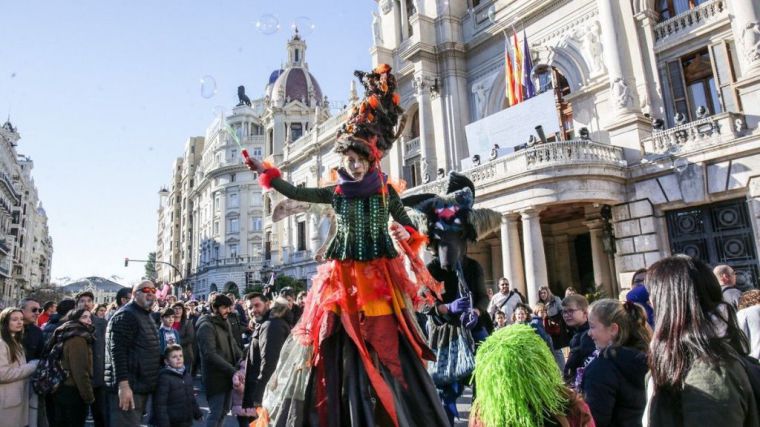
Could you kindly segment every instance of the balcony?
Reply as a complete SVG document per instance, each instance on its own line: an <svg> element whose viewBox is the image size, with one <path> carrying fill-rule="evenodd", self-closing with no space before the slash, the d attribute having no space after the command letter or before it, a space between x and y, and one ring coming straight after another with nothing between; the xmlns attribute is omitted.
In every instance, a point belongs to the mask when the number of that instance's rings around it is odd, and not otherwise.
<svg viewBox="0 0 760 427"><path fill-rule="evenodd" d="M404 142L404 158L410 158L414 156L419 154L420 150L420 139L421 138L417 137Z"/></svg>
<svg viewBox="0 0 760 427"><path fill-rule="evenodd" d="M642 146L643 154L662 154L686 151L694 151L708 146L712 146L726 142L740 136L742 129L735 126L737 122L744 123L743 115L736 113L722 113L703 118L668 129L653 132L650 138L642 140Z"/></svg>
<svg viewBox="0 0 760 427"><path fill-rule="evenodd" d="M203 271L213 268L231 266L238 266L245 265L258 264L263 261L261 256L247 257L238 256L240 257L234 257L217 259L199 263L198 270Z"/></svg>
<svg viewBox="0 0 760 427"><path fill-rule="evenodd" d="M660 49L673 44L691 35L709 25L728 17L728 0L713 0L701 4L689 10L658 24L654 27L655 41L655 48Z"/></svg>
<svg viewBox="0 0 760 427"><path fill-rule="evenodd" d="M11 249L9 245L8 244L6 239L2 239L1 241L0 239L0 253L6 254L6 255L10 253Z"/></svg>
<svg viewBox="0 0 760 427"><path fill-rule="evenodd" d="M562 166L566 167L596 165L622 168L626 166L622 148L616 146L581 139L540 144L534 146L465 170L462 173L472 180L476 187L499 182L505 182L529 173L532 174L542 170L551 171ZM427 193L442 193L446 184L446 178L407 190L404 195Z"/></svg>

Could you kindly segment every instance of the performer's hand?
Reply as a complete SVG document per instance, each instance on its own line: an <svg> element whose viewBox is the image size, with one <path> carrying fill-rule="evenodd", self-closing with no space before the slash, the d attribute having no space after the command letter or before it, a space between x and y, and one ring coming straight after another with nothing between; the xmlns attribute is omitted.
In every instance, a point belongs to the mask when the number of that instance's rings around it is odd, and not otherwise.
<svg viewBox="0 0 760 427"><path fill-rule="evenodd" d="M470 309L470 297L462 297L457 299L450 303L446 304L449 313L456 315L460 314Z"/></svg>
<svg viewBox="0 0 760 427"><path fill-rule="evenodd" d="M250 170L256 172L261 173L265 170L264 169L262 162L254 157L248 156L243 156L243 159L245 164Z"/></svg>
<svg viewBox="0 0 760 427"><path fill-rule="evenodd" d="M469 310L461 315L460 320L462 326L468 329L473 329L476 325L478 321L479 317L477 313L473 310Z"/></svg>
<svg viewBox="0 0 760 427"><path fill-rule="evenodd" d="M399 223L394 221L390 226L390 230L393 237L398 241L405 241L409 239L410 235L406 228Z"/></svg>

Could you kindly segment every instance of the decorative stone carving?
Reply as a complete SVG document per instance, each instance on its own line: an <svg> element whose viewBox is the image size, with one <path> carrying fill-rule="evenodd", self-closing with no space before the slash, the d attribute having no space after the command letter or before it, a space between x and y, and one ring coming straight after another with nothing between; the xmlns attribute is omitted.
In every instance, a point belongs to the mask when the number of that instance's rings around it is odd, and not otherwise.
<svg viewBox="0 0 760 427"><path fill-rule="evenodd" d="M748 63L752 64L760 60L760 22L751 22L746 24L741 36L742 40L743 53Z"/></svg>
<svg viewBox="0 0 760 427"><path fill-rule="evenodd" d="M428 163L427 159L422 158L420 165L422 179L423 183L427 183L430 182L429 164Z"/></svg>
<svg viewBox="0 0 760 427"><path fill-rule="evenodd" d="M633 99L630 89L625 81L622 77L617 77L613 82L611 86L611 90L614 98L615 104L619 109L624 109L628 108L632 105Z"/></svg>
<svg viewBox="0 0 760 427"><path fill-rule="evenodd" d="M413 82L412 82L414 90L416 95L421 95L425 92L424 91L427 86L427 82L425 77L421 76L415 76Z"/></svg>
<svg viewBox="0 0 760 427"><path fill-rule="evenodd" d="M593 75L603 73L606 69L603 57L603 46L601 40L601 28L600 24L596 19L586 25L584 29L580 31L580 37L577 37L582 41L585 54L588 59L588 63L591 69Z"/></svg>
<svg viewBox="0 0 760 427"><path fill-rule="evenodd" d="M373 46L379 46L383 44L382 29L380 17L377 13L373 11L372 13L373 17L372 22Z"/></svg>
<svg viewBox="0 0 760 427"><path fill-rule="evenodd" d="M392 7L392 1L390 0L382 0L380 3L380 7L383 14L387 14L391 11Z"/></svg>
<svg viewBox="0 0 760 427"><path fill-rule="evenodd" d="M478 119L484 117L487 104L487 94L488 88L482 82L473 85L472 92L474 96L475 104L475 109Z"/></svg>

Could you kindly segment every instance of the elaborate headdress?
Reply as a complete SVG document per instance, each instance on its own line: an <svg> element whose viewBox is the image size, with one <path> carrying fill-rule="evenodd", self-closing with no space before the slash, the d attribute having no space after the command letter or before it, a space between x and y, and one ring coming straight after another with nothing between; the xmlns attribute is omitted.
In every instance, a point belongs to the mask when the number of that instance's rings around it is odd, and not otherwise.
<svg viewBox="0 0 760 427"><path fill-rule="evenodd" d="M365 89L364 97L359 103L354 105L350 116L344 125L337 132L336 152L342 153L350 149L368 158L371 163L379 162L384 152L391 148L403 128L403 120L397 131L396 126L404 111L399 106L399 96L396 90L396 80L391 71L391 67L386 64L379 64L372 72L355 71L354 75L360 80Z"/></svg>
<svg viewBox="0 0 760 427"><path fill-rule="evenodd" d="M404 205L413 209L409 216L420 232L428 234L431 245L435 245L438 239L437 232L446 230L463 231L465 238L471 241L476 241L500 227L501 221L500 214L490 209L473 209L475 193L475 187L471 180L464 175L451 171L448 176L448 180L445 193L440 195L429 193L409 196L402 199Z"/></svg>

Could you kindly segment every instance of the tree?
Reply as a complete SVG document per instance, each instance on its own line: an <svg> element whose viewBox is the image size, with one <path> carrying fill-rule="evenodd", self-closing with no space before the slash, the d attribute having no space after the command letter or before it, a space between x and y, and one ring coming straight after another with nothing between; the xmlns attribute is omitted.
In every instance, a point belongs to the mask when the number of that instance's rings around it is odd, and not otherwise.
<svg viewBox="0 0 760 427"><path fill-rule="evenodd" d="M275 277L275 290L279 292L282 288L287 287L291 287L297 292L305 290L305 285L302 281L295 278L291 276L285 275L279 275Z"/></svg>
<svg viewBox="0 0 760 427"><path fill-rule="evenodd" d="M155 265L156 256L156 252L150 252L147 257L147 261L145 264L145 277L151 280L156 280L157 278L156 263Z"/></svg>

